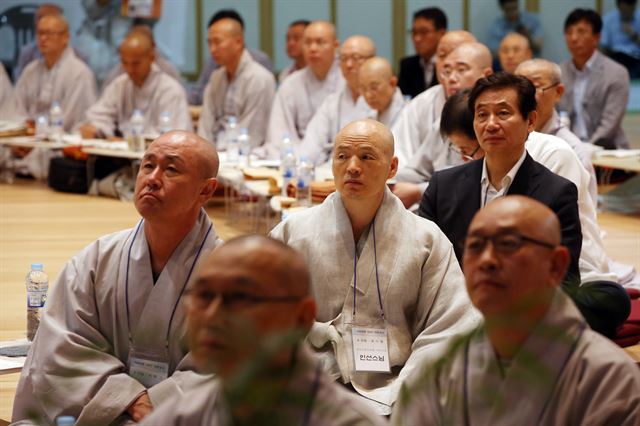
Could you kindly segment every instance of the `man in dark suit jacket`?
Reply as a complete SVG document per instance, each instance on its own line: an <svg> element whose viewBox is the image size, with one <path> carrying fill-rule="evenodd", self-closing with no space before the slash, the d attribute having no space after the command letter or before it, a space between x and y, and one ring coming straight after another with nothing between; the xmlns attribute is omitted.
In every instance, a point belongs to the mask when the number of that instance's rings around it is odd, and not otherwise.
<svg viewBox="0 0 640 426"><path fill-rule="evenodd" d="M416 55L406 57L401 60L400 65L398 85L404 95L414 97L428 88L438 84L435 63L437 47L440 39L445 33L447 29L447 17L441 9L434 7L419 10L413 14L412 35Z"/></svg>
<svg viewBox="0 0 640 426"><path fill-rule="evenodd" d="M535 87L527 78L503 73L497 73L477 81L469 96L469 109L474 117L473 126L478 142L485 153L484 159L434 173L420 204L419 215L435 222L452 242L458 259L462 259L464 243L468 227L475 213L493 199L501 196L515 194L527 196L542 202L555 212L561 224L562 244L570 250L571 262L563 287L572 298L593 329L609 336L615 335L615 327L625 320L629 312L628 296L619 285L609 282L592 282L580 287L579 259L582 243L582 237L577 200L577 188L572 182L555 174L531 158L525 150L525 143L536 122L536 112Z"/></svg>

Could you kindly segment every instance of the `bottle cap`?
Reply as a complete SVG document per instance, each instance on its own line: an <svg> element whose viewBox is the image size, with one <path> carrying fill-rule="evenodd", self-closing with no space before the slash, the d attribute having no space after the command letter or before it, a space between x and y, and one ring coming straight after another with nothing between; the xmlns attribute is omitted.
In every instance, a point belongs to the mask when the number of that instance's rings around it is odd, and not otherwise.
<svg viewBox="0 0 640 426"><path fill-rule="evenodd" d="M59 426L73 426L76 422L76 418L72 416L59 416L56 420L56 425Z"/></svg>
<svg viewBox="0 0 640 426"><path fill-rule="evenodd" d="M39 270L43 270L43 264L41 263L32 263L31 265L31 269L34 270L38 271Z"/></svg>

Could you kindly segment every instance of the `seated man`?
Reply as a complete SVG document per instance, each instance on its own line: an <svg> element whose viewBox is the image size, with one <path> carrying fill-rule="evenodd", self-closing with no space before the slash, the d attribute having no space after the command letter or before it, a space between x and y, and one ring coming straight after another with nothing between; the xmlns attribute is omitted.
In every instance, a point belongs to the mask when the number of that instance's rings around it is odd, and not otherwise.
<svg viewBox="0 0 640 426"><path fill-rule="evenodd" d="M278 83L282 84L283 80L294 72L303 68L306 66L303 50L303 36L305 28L310 24L310 21L302 19L300 20L296 20L290 23L286 35L286 51L287 55L292 61L289 65L282 69L278 75Z"/></svg>
<svg viewBox="0 0 640 426"><path fill-rule="evenodd" d="M404 387L392 419L393 425L444 424L469 424L470 417L479 424L596 425L637 425L640 417L640 371L630 358L612 342L589 329L575 306L559 288L569 262L569 250L561 245L560 225L553 211L532 199L519 196L508 196L490 204L476 214L468 229L463 260L467 289L472 302L484 315L484 324L475 332L453 344L438 364L427 366Z"/></svg>
<svg viewBox="0 0 640 426"><path fill-rule="evenodd" d="M69 45L70 36L68 24L64 16L60 14L52 14L41 17L37 24L36 35L38 48L42 55L42 59L36 59L27 65L16 84L14 93L19 113L35 121L40 114L48 117L52 102L59 102L63 114L63 126L65 131L70 132L82 119L86 110L96 102L96 83L93 73L85 63L78 59Z"/></svg>
<svg viewBox="0 0 640 426"><path fill-rule="evenodd" d="M462 258L464 234L473 214L494 198L507 194L527 195L544 203L556 212L562 225L564 243L571 251L572 261L564 288L571 295L592 328L611 337L617 326L625 320L629 312L629 301L625 291L612 280L600 238L595 209L588 194L588 176L572 149L561 139L531 131L536 119L535 86L525 78L504 73L499 73L477 81L467 103L481 150L473 150L477 159L484 154L484 160L436 173L423 197L419 213L435 221L454 244L458 259ZM447 123L465 121L461 118L447 117ZM503 117L496 117L496 109ZM477 142L468 140L469 146ZM455 108L459 113L465 108Z"/></svg>
<svg viewBox="0 0 640 426"><path fill-rule="evenodd" d="M432 113L428 116L427 121L433 120L426 131L421 133L424 138L420 142L419 148L413 154L409 163L400 168L393 191L402 201L407 208L419 202L433 173L438 170L460 164L460 160L449 151L439 131L440 118L445 99L443 96L441 105L432 107ZM473 87L477 80L492 73L491 55L487 47L477 42L459 44L439 65L442 84L447 98L459 91ZM398 136L401 140L398 144L404 144L405 139ZM415 119L423 122L425 118L417 117ZM398 129L396 124L393 129L395 135ZM400 127L400 134L405 134ZM410 103L405 110L412 107Z"/></svg>
<svg viewBox="0 0 640 426"><path fill-rule="evenodd" d="M564 29L566 43L572 58L562 63L562 77L566 90L559 106L559 110L568 112L571 122L571 129L582 141L601 146L607 149L628 148L628 142L622 127L622 121L626 111L629 94L629 74L623 66L606 57L597 50L602 26L602 21L597 12L587 9L574 9L565 20Z"/></svg>
<svg viewBox="0 0 640 426"><path fill-rule="evenodd" d="M339 61L335 54L339 43L334 25L325 21L314 21L306 27L303 38L303 49L307 66L288 77L278 89L273 104L269 121L265 150L261 155L272 158L278 158L280 154L281 142L285 133L295 145L303 139L310 121L324 100L331 94L340 91L345 83L339 69Z"/></svg>
<svg viewBox="0 0 640 426"><path fill-rule="evenodd" d="M444 337L468 331L475 326L478 318L464 292L461 272L450 243L432 222L424 220L406 210L386 186L386 181L394 176L397 166L392 133L383 125L373 120L361 120L348 125L337 135L332 167L337 191L329 196L321 205L291 216L272 231L272 235L299 250L306 257L311 269L311 289L319 308L314 325L307 340L325 360L325 368L361 395L382 414L389 414L401 382L412 374L417 361L431 355L433 349ZM362 344L362 338L379 336L380 343L373 348Z"/></svg>
<svg viewBox="0 0 640 426"><path fill-rule="evenodd" d="M348 38L344 41L340 49L340 68L346 84L338 91L329 95L322 103L307 126L304 138L298 150L300 156L307 156L309 160L316 164L323 164L331 158L331 153L337 133L347 124L355 120L366 118L372 113L360 92L359 75L359 70L363 62L376 55L375 45L372 40L364 36L357 35Z"/></svg>
<svg viewBox="0 0 640 426"><path fill-rule="evenodd" d="M188 93L189 104L194 105L202 105L204 92L209 82L212 73L221 66L212 56L209 56L201 70L196 83L192 85ZM244 32L244 20L236 10L230 9L223 9L217 11L210 19L207 26L209 29L216 22L223 19L231 19L237 21ZM265 68L268 72L273 72L273 65L268 55L262 51L248 47L246 48L253 60L257 62Z"/></svg>
<svg viewBox="0 0 640 426"><path fill-rule="evenodd" d="M637 4L637 0L616 0L616 10L609 11L603 18L602 36L600 40L600 45L603 50L610 57L627 68L631 79L635 79L640 78L640 11L636 9Z"/></svg>
<svg viewBox="0 0 640 426"><path fill-rule="evenodd" d="M131 133L130 121L135 109L140 110L145 118L143 134L159 134L166 130L161 120L162 114L169 114L170 129L192 130L192 120L189 111L185 91L176 80L165 73L154 63L155 50L153 41L148 33L136 30L128 34L120 46L120 56L122 65L126 73L117 77L112 83L106 86L101 97L86 113L84 124L79 129L83 138L102 138Z"/></svg>
<svg viewBox="0 0 640 426"><path fill-rule="evenodd" d="M520 11L519 0L498 0L499 5L503 13L502 16L496 18L490 27L487 43L492 53L497 54L500 44L504 37L513 32L520 33L528 39L534 53L538 54L542 51L543 37L543 29L539 17L535 14L525 11Z"/></svg>
<svg viewBox="0 0 640 426"><path fill-rule="evenodd" d="M439 7L427 7L414 12L411 31L412 39L416 54L402 58L399 65L399 86L403 94L411 98L415 97L429 88L438 84L438 78L435 65L437 57L436 53L439 42L447 30L447 16Z"/></svg>
<svg viewBox="0 0 640 426"><path fill-rule="evenodd" d="M208 30L208 41L210 53L220 66L212 74L203 96L203 105L198 124L198 134L214 143L218 149L226 149L226 140L222 136L229 117L236 116L238 129L246 128L250 136L250 143L255 147L263 144L268 121L275 90L275 78L270 72L253 60L245 48L243 27L237 20L230 18L215 20Z"/></svg>
<svg viewBox="0 0 640 426"><path fill-rule="evenodd" d="M310 296L310 276L303 257L294 250L278 241L257 235L235 238L214 251L199 268L185 304L190 347L194 362L199 372L217 374L213 378L183 395L176 394L160 408L144 420L144 425L215 425L234 424L257 425L265 424L284 425L382 425L387 423L355 396L333 381L321 368L321 361L314 359L303 339L313 324L316 310L315 302Z"/></svg>
<svg viewBox="0 0 640 426"><path fill-rule="evenodd" d="M397 79L394 74L390 63L384 57L376 57L368 60L362 65L359 74L359 78L360 90L366 102L373 109L374 115L370 118L374 118L389 128L393 128L394 124L400 115L406 103L401 91L397 86ZM399 164L407 164L413 153L411 152L409 147L404 147L399 144L395 144L395 152L399 160Z"/></svg>
<svg viewBox="0 0 640 426"><path fill-rule="evenodd" d="M517 33L510 33L501 41L498 53L499 62L502 70L506 72L513 73L519 64L532 58L532 52L527 38L521 34Z"/></svg>
<svg viewBox="0 0 640 426"><path fill-rule="evenodd" d="M581 163L590 175L588 190L594 205L597 206L597 179L591 159L591 151L587 149L576 135L566 126L561 121L555 107L560 101L565 90L561 77L560 67L555 63L542 59L533 59L524 62L518 66L514 73L528 78L536 86L537 118L534 131L556 136L568 143L575 152Z"/></svg>
<svg viewBox="0 0 640 426"><path fill-rule="evenodd" d="M218 156L211 143L189 132L175 131L166 133L152 143L144 154L136 182L134 205L142 217L135 228L103 237L84 249L66 265L51 293L37 335L31 346L18 386L12 414L12 421L30 419L37 424L52 424L60 414L78 417L78 425L119 424L127 420L139 421L168 396L192 386L203 378L193 373L187 347L184 310L178 308L181 296L187 288L191 272L200 256L204 256L221 242L203 207L213 193L217 184Z"/></svg>
<svg viewBox="0 0 640 426"><path fill-rule="evenodd" d="M154 64L161 70L169 76L175 79L180 84L182 84L180 73L171 62L162 55L156 45L152 29L147 25L133 25L130 31L131 32L139 31L147 35L152 41L154 52ZM111 69L107 75L106 79L102 83L103 91L115 78L127 72L126 71L121 62L120 62Z"/></svg>

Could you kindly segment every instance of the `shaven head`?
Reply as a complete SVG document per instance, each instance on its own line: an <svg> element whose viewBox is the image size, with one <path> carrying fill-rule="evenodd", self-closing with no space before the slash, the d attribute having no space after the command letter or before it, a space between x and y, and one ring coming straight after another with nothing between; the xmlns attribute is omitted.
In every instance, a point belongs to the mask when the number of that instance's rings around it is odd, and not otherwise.
<svg viewBox="0 0 640 426"><path fill-rule="evenodd" d="M125 38L120 46L120 57L123 68L133 83L139 87L143 86L152 69L152 65L155 59L155 45L150 31L144 31L139 28L130 32Z"/></svg>
<svg viewBox="0 0 640 426"><path fill-rule="evenodd" d="M397 87L397 79L394 74L390 63L384 57L375 57L368 60L361 66L359 74L360 92L364 97L369 106L374 109L380 114L387 110L391 103Z"/></svg>
<svg viewBox="0 0 640 426"><path fill-rule="evenodd" d="M500 63L503 70L510 73L514 73L518 65L527 60L532 58L533 54L530 46L529 39L521 34L514 32L504 37L500 45L498 53Z"/></svg>
<svg viewBox="0 0 640 426"><path fill-rule="evenodd" d="M208 30L208 43L210 52L215 61L220 65L227 68L237 66L244 49L244 44L243 29L241 23L235 19L227 18L223 18L212 23Z"/></svg>
<svg viewBox="0 0 640 426"><path fill-rule="evenodd" d="M470 89L475 83L479 79L492 73L492 57L490 51L485 45L475 42L461 44L446 57L441 68L440 81L446 90L447 97L461 90Z"/></svg>
<svg viewBox="0 0 640 426"><path fill-rule="evenodd" d="M336 36L336 30L334 25L327 21L314 21L305 28L303 39L303 53L307 65L318 79L324 80L333 63L335 57L335 53L339 43Z"/></svg>
<svg viewBox="0 0 640 426"><path fill-rule="evenodd" d="M363 61L375 55L376 51L375 45L371 39L365 36L360 35L356 35L346 39L343 43L340 49L340 63L342 74L353 94L357 95L359 90L358 83L358 72Z"/></svg>
<svg viewBox="0 0 640 426"><path fill-rule="evenodd" d="M519 323L518 319L524 319L529 328L545 314L556 289L561 285L569 262L569 251L561 245L561 230L559 221L554 212L542 203L524 196L506 196L493 201L477 213L469 226L464 250L463 265L468 292L473 303L489 321L501 321L502 326Z"/></svg>
<svg viewBox="0 0 640 426"><path fill-rule="evenodd" d="M69 32L69 26L66 19L63 15L59 14L49 14L42 17L38 20L36 27L36 39L38 48L45 60L48 68L50 68L57 62L68 45L70 37Z"/></svg>
<svg viewBox="0 0 640 426"><path fill-rule="evenodd" d="M351 122L337 134L334 148L332 169L337 189L343 199L371 206L382 200L386 186L386 181L397 173L398 159L394 155L394 141L393 136L389 129L378 121L368 119Z"/></svg>
<svg viewBox="0 0 640 426"><path fill-rule="evenodd" d="M61 7L55 4L51 3L44 3L39 6L36 11L35 18L35 24L43 17L49 15L62 15L63 11Z"/></svg>
<svg viewBox="0 0 640 426"><path fill-rule="evenodd" d="M536 89L535 93L537 118L535 126L535 131L542 131L547 128L549 121L554 116L556 103L559 103L564 93L565 89L561 79L561 69L557 64L543 59L533 59L524 62L519 65L515 71L515 74L526 78L532 82Z"/></svg>
<svg viewBox="0 0 640 426"><path fill-rule="evenodd" d="M314 302L309 293L310 277L306 262L298 252L279 241L259 235L249 235L233 239L213 251L199 266L187 300L187 320L190 348L198 370L202 372L219 374L223 380L231 379L249 364L259 362L258 357L266 355L266 363L269 368L289 367L293 350L304 338L314 321L316 311Z"/></svg>
<svg viewBox="0 0 640 426"><path fill-rule="evenodd" d="M467 31L460 30L446 32L439 41L436 54L437 56L436 66L438 71L447 56L455 49L462 44L476 42L477 40L473 34Z"/></svg>

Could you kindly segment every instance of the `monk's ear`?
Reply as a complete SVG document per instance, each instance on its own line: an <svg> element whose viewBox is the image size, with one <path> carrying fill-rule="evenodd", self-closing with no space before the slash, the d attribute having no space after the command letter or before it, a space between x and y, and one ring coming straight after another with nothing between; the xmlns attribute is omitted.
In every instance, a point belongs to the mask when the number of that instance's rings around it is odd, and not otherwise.
<svg viewBox="0 0 640 426"><path fill-rule="evenodd" d="M557 246L554 250L551 261L551 268L550 275L552 279L552 283L556 288L563 281L570 262L570 256L569 252L567 248L563 246Z"/></svg>
<svg viewBox="0 0 640 426"><path fill-rule="evenodd" d="M390 80L390 82L391 86L395 89L397 86L398 82L398 78L396 76L392 76Z"/></svg>
<svg viewBox="0 0 640 426"><path fill-rule="evenodd" d="M209 200L213 195L217 187L218 182L216 178L207 178L201 190L200 195L203 199L203 203Z"/></svg>
<svg viewBox="0 0 640 426"><path fill-rule="evenodd" d="M313 298L307 296L300 301L298 305L298 324L306 330L310 330L312 326L315 321L317 309L316 304Z"/></svg>
<svg viewBox="0 0 640 426"><path fill-rule="evenodd" d="M391 161L389 172L387 179L389 179L393 178L396 174L398 170L398 164L399 162L398 157L394 156Z"/></svg>

